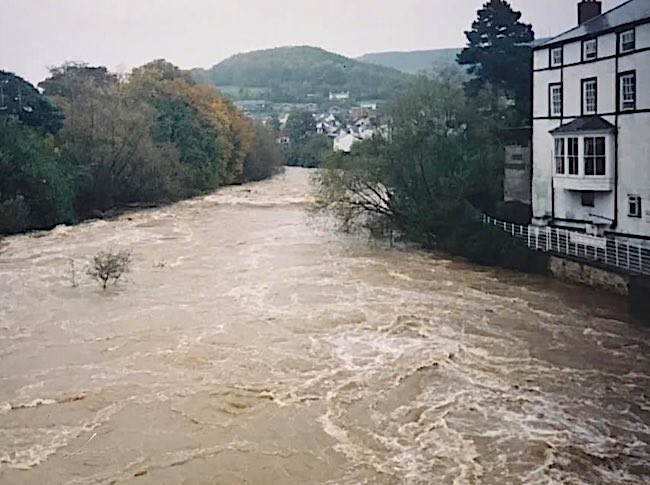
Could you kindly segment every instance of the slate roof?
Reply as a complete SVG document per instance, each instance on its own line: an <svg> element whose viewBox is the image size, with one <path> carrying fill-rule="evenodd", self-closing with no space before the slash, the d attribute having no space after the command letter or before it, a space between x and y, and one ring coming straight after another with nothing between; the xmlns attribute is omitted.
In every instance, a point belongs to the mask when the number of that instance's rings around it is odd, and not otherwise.
<svg viewBox="0 0 650 485"><path fill-rule="evenodd" d="M599 34L608 31L630 24L646 20L650 23L650 0L630 0L615 8L549 40L535 48L547 47L551 45L564 43L570 41Z"/></svg>
<svg viewBox="0 0 650 485"><path fill-rule="evenodd" d="M614 131L615 129L614 125L605 120L599 116L589 116L577 118L569 123L563 125L550 131L551 134L561 134L583 132L606 131Z"/></svg>

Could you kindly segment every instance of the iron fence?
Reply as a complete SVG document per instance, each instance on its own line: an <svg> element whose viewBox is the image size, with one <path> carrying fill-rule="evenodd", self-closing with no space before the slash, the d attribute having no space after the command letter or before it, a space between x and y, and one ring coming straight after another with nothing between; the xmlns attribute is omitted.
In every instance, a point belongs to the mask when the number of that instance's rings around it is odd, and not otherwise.
<svg viewBox="0 0 650 485"><path fill-rule="evenodd" d="M586 260L596 261L602 264L620 269L633 274L650 275L650 248L623 241L615 237L600 237L584 234L574 231L552 227L526 226L498 220L484 214L482 217L483 223L501 228L504 231L521 240L531 249L563 255Z"/></svg>

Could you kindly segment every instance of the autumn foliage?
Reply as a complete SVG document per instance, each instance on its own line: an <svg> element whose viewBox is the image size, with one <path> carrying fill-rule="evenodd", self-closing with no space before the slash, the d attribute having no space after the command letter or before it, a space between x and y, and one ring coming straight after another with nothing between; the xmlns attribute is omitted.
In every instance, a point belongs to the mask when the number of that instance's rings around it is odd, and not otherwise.
<svg viewBox="0 0 650 485"><path fill-rule="evenodd" d="M223 185L271 176L281 168L282 156L264 127L257 127L213 87L196 83L188 74L164 60L155 60L122 77L109 72L106 68L70 63L52 69L49 77L39 85L42 95L35 90L35 106L53 106L61 112L63 121L53 130L50 125L36 126L34 120L29 125L19 117L0 116L0 140L4 140L0 153L0 178L4 180L0 192L0 232L14 232L34 227L44 227L100 214L126 205L172 201L206 192ZM14 132L19 129L31 133L17 137ZM61 210L44 212L43 205ZM53 118L49 116L32 116L33 120ZM47 201L38 201L38 197L48 197Z"/></svg>

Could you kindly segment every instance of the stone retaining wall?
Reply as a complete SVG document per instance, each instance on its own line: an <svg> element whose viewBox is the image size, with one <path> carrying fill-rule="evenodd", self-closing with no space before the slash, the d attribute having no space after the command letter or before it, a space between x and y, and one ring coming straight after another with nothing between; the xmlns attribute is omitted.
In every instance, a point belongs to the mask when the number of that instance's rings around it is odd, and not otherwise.
<svg viewBox="0 0 650 485"><path fill-rule="evenodd" d="M629 277L625 275L621 274L586 263L558 257L552 255L549 260L548 267L550 273L559 279L586 285L618 294L626 297L629 293Z"/></svg>
<svg viewBox="0 0 650 485"><path fill-rule="evenodd" d="M615 293L627 298L632 316L644 322L650 323L650 278L641 276L633 276L617 272L597 266L592 263L567 259L556 256L550 256L548 263L548 270L550 274L559 279L571 282L587 285L591 287Z"/></svg>

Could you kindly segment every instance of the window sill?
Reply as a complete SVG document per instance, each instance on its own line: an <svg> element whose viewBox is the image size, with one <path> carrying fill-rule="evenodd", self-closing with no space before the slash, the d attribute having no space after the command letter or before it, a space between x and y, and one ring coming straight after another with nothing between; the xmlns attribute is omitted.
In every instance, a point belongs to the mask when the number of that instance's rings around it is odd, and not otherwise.
<svg viewBox="0 0 650 485"><path fill-rule="evenodd" d="M595 191L606 192L614 190L614 182L613 177L605 176L588 176L572 175L554 174L555 187L560 189L576 191Z"/></svg>

